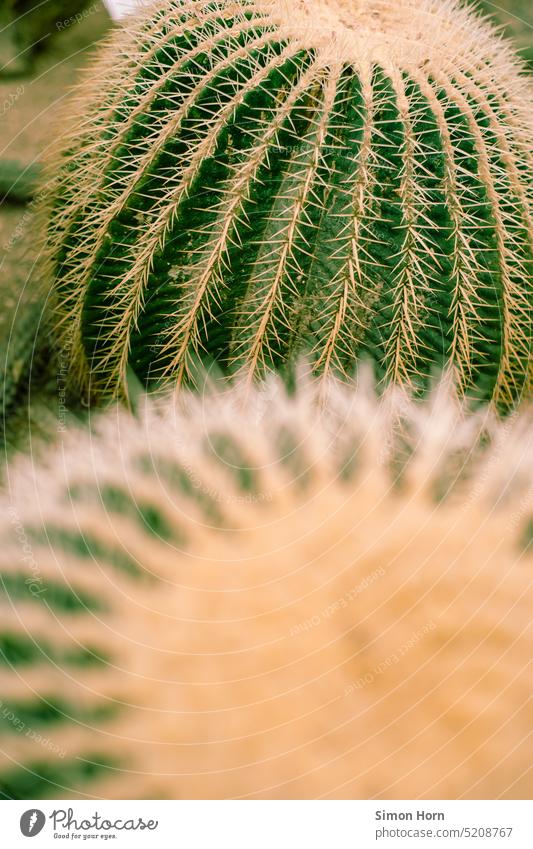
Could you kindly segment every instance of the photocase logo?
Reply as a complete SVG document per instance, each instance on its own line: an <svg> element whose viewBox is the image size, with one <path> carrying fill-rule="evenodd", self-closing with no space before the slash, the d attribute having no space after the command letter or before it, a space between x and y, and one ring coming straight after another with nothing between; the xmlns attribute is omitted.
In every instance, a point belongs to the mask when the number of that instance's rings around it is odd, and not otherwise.
<svg viewBox="0 0 533 849"><path fill-rule="evenodd" d="M23 835L27 837L31 837L35 836L41 832L45 824L46 820L45 814L41 810L35 809L30 809L21 816L20 823L20 828Z"/></svg>

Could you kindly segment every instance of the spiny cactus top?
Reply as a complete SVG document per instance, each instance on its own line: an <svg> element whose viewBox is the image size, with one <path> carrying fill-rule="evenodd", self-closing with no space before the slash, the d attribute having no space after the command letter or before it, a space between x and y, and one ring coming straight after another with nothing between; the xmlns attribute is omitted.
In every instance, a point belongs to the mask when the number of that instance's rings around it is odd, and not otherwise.
<svg viewBox="0 0 533 849"><path fill-rule="evenodd" d="M531 798L530 747L532 679L527 670L533 649L531 559L523 550L531 535L531 422L522 418L501 426L479 417L466 420L443 390L422 407L399 398L378 405L369 391L331 386L326 412L319 413L317 384L304 385L290 399L272 382L265 392L179 399L157 408L152 401L137 420L120 410L107 413L92 435L75 432L37 470L27 458L25 468L10 472L11 498L0 503L0 789L3 796L35 798L41 795L125 798L311 797L386 798Z"/></svg>
<svg viewBox="0 0 533 849"><path fill-rule="evenodd" d="M357 357L371 357L384 377L409 382L425 379L435 368L450 364L461 387L476 386L483 396L508 404L528 383L532 323L530 174L532 119L531 91L508 50L484 22L453 0L161 0L113 39L68 111L78 116L72 131L63 135L53 163L54 178L47 201L47 253L61 320L76 372L101 390L120 391L129 364L143 381L171 376L180 382L200 355L249 375L280 365L305 349L319 369L349 374Z"/></svg>

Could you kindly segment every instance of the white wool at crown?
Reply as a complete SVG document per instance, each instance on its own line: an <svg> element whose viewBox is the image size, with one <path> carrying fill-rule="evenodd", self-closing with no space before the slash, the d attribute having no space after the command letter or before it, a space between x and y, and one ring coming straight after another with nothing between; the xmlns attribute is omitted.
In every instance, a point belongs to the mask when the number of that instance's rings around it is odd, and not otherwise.
<svg viewBox="0 0 533 849"><path fill-rule="evenodd" d="M114 20L118 20L135 11L143 5L143 0L104 0L104 3L110 15Z"/></svg>

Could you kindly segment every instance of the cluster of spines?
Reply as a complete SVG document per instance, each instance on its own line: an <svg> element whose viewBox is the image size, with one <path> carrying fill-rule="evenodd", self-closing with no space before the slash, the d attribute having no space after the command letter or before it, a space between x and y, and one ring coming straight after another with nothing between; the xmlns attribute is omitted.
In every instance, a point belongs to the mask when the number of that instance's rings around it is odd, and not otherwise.
<svg viewBox="0 0 533 849"><path fill-rule="evenodd" d="M207 357L252 377L305 350L321 370L349 374L357 358L371 357L384 377L409 383L426 380L435 367L451 366L459 384L507 406L528 386L531 336L531 199L528 195L527 121L517 104L527 90L494 40L494 66L480 50L473 57L440 55L438 43L429 45L427 61L409 63L347 62L330 47L311 48L305 35L288 37L269 3L192 2L166 4L128 35L120 34L95 74L91 92L114 65L103 101L92 102L86 115L87 92L82 95L83 119L53 165L60 170L49 199L48 261L56 283L59 314L72 344L74 370L104 391L123 391L128 363L147 382L171 377L181 383L199 357ZM472 17L471 30L491 42Z"/></svg>
<svg viewBox="0 0 533 849"><path fill-rule="evenodd" d="M252 396L241 389L146 404L137 419L118 409L107 413L90 433L75 431L37 467L28 460L10 474L11 496L4 501L0 573L1 791L5 797L92 795L108 798L264 795L406 795L500 795L527 794L524 699L529 685L522 666L530 657L528 581L521 558L528 545L528 416L502 426L482 412L468 417L444 385L423 406L399 394L378 401L363 379L357 390L329 383L324 406L324 385L302 381L291 397L274 381ZM390 660L411 640L406 660ZM480 769L479 740L491 769Z"/></svg>

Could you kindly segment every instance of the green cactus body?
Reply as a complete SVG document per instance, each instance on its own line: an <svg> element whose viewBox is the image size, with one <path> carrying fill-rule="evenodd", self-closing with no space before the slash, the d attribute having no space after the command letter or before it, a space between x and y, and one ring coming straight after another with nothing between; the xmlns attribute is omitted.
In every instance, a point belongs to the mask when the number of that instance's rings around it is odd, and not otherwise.
<svg viewBox="0 0 533 849"><path fill-rule="evenodd" d="M80 116L58 146L46 205L48 269L55 283L59 324L73 341L73 375L100 393L121 393L129 365L143 382L189 378L199 357L250 377L289 362L304 351L319 371L349 374L358 358L371 358L382 378L414 384L424 383L435 368L451 368L459 386L508 406L529 384L532 319L531 262L531 92L510 52L483 21L456 3L437 0L258 0L254 2L164 0L114 38L69 110Z"/></svg>
<svg viewBox="0 0 533 849"><path fill-rule="evenodd" d="M530 716L533 590L527 528L531 509L530 423L526 414L504 424L482 412L469 417L443 385L429 401L415 403L393 392L380 403L364 380L355 388L327 381L328 405L323 405L324 383L304 381L290 397L273 378L260 390L240 388L201 397L183 390L166 402L150 399L135 418L119 407L105 413L89 431L74 430L38 463L29 456L10 468L10 494L0 506L0 794L4 797L163 798L318 798L531 798Z"/></svg>

